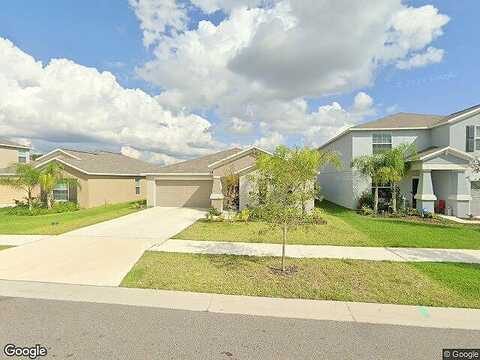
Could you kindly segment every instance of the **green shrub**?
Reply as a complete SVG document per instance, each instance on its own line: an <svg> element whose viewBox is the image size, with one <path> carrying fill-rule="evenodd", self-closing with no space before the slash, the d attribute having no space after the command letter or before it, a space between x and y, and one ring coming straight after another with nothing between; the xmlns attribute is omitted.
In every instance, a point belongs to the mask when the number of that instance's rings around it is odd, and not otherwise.
<svg viewBox="0 0 480 360"><path fill-rule="evenodd" d="M247 207L237 214L237 220L240 221L247 223L250 217L250 211Z"/></svg>
<svg viewBox="0 0 480 360"><path fill-rule="evenodd" d="M19 216L36 216L50 214L69 212L80 210L78 204L71 202L55 202L51 209L46 208L44 205L38 202L32 203L32 209L30 210L28 206L24 203L19 203L17 206L9 208L6 212L8 215Z"/></svg>
<svg viewBox="0 0 480 360"><path fill-rule="evenodd" d="M324 218L325 212L321 209L317 208L313 208L315 209L310 213L305 216L305 223L308 224L316 224L321 225L326 224L326 222Z"/></svg>
<svg viewBox="0 0 480 360"><path fill-rule="evenodd" d="M79 210L79 206L77 203L68 201L66 202L56 202L50 210L49 213L59 213L70 212Z"/></svg>
<svg viewBox="0 0 480 360"><path fill-rule="evenodd" d="M144 199L140 200L134 201L130 203L132 208L138 209L142 209L146 207L147 203L146 199Z"/></svg>
<svg viewBox="0 0 480 360"><path fill-rule="evenodd" d="M365 206L361 208L359 212L362 215L366 216L370 216L374 215L374 210L368 207Z"/></svg>
<svg viewBox="0 0 480 360"><path fill-rule="evenodd" d="M365 190L361 195L358 201L358 207L361 211L362 208L366 208L373 209L374 207L374 196L371 190Z"/></svg>

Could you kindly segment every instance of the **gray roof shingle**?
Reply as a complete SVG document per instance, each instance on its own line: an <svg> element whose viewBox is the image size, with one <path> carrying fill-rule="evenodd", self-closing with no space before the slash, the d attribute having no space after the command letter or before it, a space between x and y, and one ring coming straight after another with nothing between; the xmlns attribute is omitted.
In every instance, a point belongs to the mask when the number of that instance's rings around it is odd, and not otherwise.
<svg viewBox="0 0 480 360"><path fill-rule="evenodd" d="M29 147L27 146L22 145L9 140L5 138L0 137L0 145L6 145L6 146L22 148L29 149Z"/></svg>
<svg viewBox="0 0 480 360"><path fill-rule="evenodd" d="M208 173L212 170L207 166L215 162L242 151L242 149L238 148L233 148L228 150L222 151L195 159L182 162L162 167L156 173Z"/></svg>
<svg viewBox="0 0 480 360"><path fill-rule="evenodd" d="M398 113L377 120L362 124L352 127L352 129L363 129L390 128L401 128L424 127L428 127L439 124L445 120L445 116L435 115L420 114L408 113Z"/></svg>

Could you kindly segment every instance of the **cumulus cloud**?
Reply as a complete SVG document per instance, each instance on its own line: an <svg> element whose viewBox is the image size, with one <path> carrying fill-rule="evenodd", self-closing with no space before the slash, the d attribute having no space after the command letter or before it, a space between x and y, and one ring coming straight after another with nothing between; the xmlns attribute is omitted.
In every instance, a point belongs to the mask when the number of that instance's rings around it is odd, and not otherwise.
<svg viewBox="0 0 480 360"><path fill-rule="evenodd" d="M236 117L232 117L234 118L231 118L229 124L227 124L228 129L232 132L238 134L245 134L249 133L253 130L253 126L251 122L246 121Z"/></svg>
<svg viewBox="0 0 480 360"><path fill-rule="evenodd" d="M45 66L15 46L8 40L0 38L0 133L4 136L29 138L39 142L60 143L86 143L119 148L123 146L133 148L139 151L146 151L180 158L205 154L222 145L215 141L210 132L211 123L198 115L180 112L175 114L161 106L153 97L138 89L126 89L120 86L112 74L85 67L65 59L53 59Z"/></svg>
<svg viewBox="0 0 480 360"><path fill-rule="evenodd" d="M260 148L268 151L272 151L275 150L276 146L281 145L284 141L284 136L277 132L273 132L275 133L272 133L267 136L262 137L255 141L254 145Z"/></svg>
<svg viewBox="0 0 480 360"><path fill-rule="evenodd" d="M135 149L135 148L128 146L123 146L122 145L120 153L124 155L135 159L140 159L142 156L142 152Z"/></svg>
<svg viewBox="0 0 480 360"><path fill-rule="evenodd" d="M269 133L274 132L287 133L311 122L312 114L307 111L306 99L357 91L374 83L376 70L381 66L397 65L404 61L414 64L422 62L418 58L433 41L441 35L449 18L430 5L420 7L406 6L399 0L372 0L367 3L358 1L292 1L286 0L268 1L191 0L191 5L199 7L207 14L220 9L227 15L218 25L202 20L196 25L169 35L165 33L163 25L153 26L152 33L160 35L152 54L154 58L137 69L138 74L145 80L165 89L157 99L161 104L174 110L213 109L224 119L236 118L258 124ZM363 105L371 111L369 99L363 95L358 95L357 103L351 111L364 112L360 109ZM433 62L432 52L426 49L427 62ZM186 2L177 2L180 9ZM145 19L137 13L143 25Z"/></svg>
<svg viewBox="0 0 480 360"><path fill-rule="evenodd" d="M435 63L439 63L442 61L444 54L444 49L438 49L433 47L429 47L425 52L415 54L406 60L399 60L396 65L397 68L402 69L409 69L419 67L423 67L427 65Z"/></svg>

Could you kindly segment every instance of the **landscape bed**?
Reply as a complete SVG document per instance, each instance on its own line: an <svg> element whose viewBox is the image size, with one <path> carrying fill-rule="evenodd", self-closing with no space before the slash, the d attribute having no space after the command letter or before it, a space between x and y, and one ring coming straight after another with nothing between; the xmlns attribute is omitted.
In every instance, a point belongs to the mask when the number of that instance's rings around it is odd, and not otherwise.
<svg viewBox="0 0 480 360"><path fill-rule="evenodd" d="M358 214L354 211L323 201L320 207L324 212L324 218L327 223L323 225L305 225L289 231L287 243L292 244L355 246L432 248L461 249L480 249L480 226L456 224L448 222L440 224L433 224L401 218L371 217ZM237 222L211 222L201 219L183 231L173 237L175 239L243 242L282 243L281 230L262 222L251 222L247 223Z"/></svg>

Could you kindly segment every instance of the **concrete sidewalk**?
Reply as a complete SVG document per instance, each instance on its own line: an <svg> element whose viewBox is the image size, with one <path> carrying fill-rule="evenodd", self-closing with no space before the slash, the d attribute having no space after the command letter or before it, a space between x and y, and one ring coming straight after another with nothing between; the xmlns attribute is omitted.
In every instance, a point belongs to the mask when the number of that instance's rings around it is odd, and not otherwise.
<svg viewBox="0 0 480 360"><path fill-rule="evenodd" d="M444 249L422 248L391 248L369 247L326 246L320 245L287 245L286 256L294 258L322 258L345 259L409 262L413 261L420 262L447 262L480 263L480 250ZM162 244L153 246L149 251L158 251L203 254L222 254L256 256L281 256L281 244L229 242L181 240L175 240L171 239Z"/></svg>
<svg viewBox="0 0 480 360"><path fill-rule="evenodd" d="M0 235L0 245L4 245L17 246L24 245L30 243L47 238L50 236L48 235Z"/></svg>
<svg viewBox="0 0 480 360"><path fill-rule="evenodd" d="M0 280L0 296L26 298L85 302L115 304L206 312L287 318L352 322L426 327L458 329L480 330L480 309L446 308L334 301L270 298L213 294L160 290L152 290L63 284Z"/></svg>

